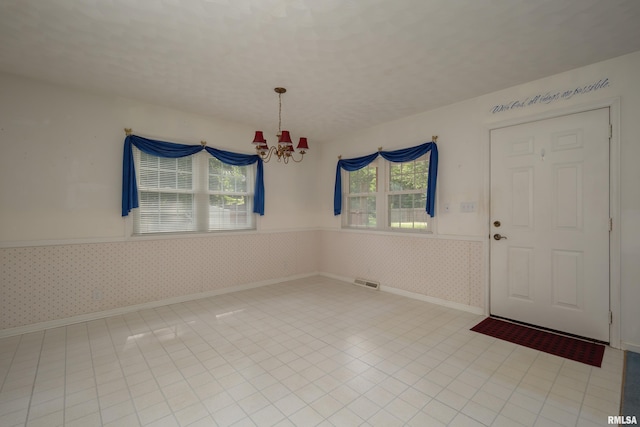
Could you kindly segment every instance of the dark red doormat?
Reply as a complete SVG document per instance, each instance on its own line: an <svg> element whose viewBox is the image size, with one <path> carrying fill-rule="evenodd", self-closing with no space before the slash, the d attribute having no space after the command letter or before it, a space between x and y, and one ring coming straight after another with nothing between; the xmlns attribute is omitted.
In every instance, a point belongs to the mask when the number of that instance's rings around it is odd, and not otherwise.
<svg viewBox="0 0 640 427"><path fill-rule="evenodd" d="M528 327L523 325L513 323L489 317L485 319L470 330L551 354L597 367L601 367L603 357L605 348L604 345L590 342Z"/></svg>

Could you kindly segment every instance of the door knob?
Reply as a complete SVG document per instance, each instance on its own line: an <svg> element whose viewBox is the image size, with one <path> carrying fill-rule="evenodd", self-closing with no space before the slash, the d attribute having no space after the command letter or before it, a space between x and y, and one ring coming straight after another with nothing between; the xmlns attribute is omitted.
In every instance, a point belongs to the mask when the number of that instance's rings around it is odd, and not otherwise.
<svg viewBox="0 0 640 427"><path fill-rule="evenodd" d="M499 234L494 234L493 237L496 240L507 239L507 237Z"/></svg>

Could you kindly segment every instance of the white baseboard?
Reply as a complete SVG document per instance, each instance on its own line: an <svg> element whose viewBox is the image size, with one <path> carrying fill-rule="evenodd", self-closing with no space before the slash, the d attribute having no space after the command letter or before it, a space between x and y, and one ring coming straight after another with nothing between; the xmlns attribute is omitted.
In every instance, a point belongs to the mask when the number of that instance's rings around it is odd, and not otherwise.
<svg viewBox="0 0 640 427"><path fill-rule="evenodd" d="M174 297L166 299L117 308L108 310L84 314L67 318L53 320L22 326L0 330L0 338L41 331L43 330L66 326L73 324L115 316L142 310L155 308L167 305L185 302L228 293L251 289L279 283L318 275L318 272L290 276L228 287L205 292Z"/></svg>
<svg viewBox="0 0 640 427"><path fill-rule="evenodd" d="M442 306L480 315L484 314L484 309L479 307L475 307L463 304L441 299L424 295L395 288L387 286L381 286L381 290L387 292L423 301Z"/></svg>
<svg viewBox="0 0 640 427"><path fill-rule="evenodd" d="M354 279L321 272L314 272L305 274L290 276L223 288L201 293L185 295L166 299L133 305L102 311L84 314L67 318L59 319L0 330L0 338L41 331L70 325L129 313L141 310L151 309L167 305L185 302L213 296L255 288L319 275L352 285ZM384 285L381 285L380 290L391 293L475 314L483 314L483 309L411 292ZM627 343L631 351L640 352L640 347Z"/></svg>
<svg viewBox="0 0 640 427"><path fill-rule="evenodd" d="M640 344L632 343L623 341L622 344L621 348L624 350L626 350L631 351L636 353L640 353Z"/></svg>
<svg viewBox="0 0 640 427"><path fill-rule="evenodd" d="M380 289L382 291L410 298L420 300L426 302L475 314L481 315L485 314L483 308L470 306L425 295L403 290L389 286L381 284ZM352 284L355 279L322 272L319 275L350 284Z"/></svg>

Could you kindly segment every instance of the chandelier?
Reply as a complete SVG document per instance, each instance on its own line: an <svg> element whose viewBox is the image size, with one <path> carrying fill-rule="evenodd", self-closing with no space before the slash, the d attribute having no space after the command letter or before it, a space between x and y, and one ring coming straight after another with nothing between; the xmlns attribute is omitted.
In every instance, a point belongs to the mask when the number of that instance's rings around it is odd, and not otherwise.
<svg viewBox="0 0 640 427"><path fill-rule="evenodd" d="M263 131L256 131L253 142L256 148L257 154L262 158L264 162L268 162L275 153L278 162L283 161L286 165L291 159L295 162L301 162L308 148L307 138L301 137L296 148L301 157L297 160L294 156L295 152L289 131L285 130L281 130L281 111L282 103L281 98L282 94L286 92L286 88L277 87L273 89L278 95L279 107L278 134L277 132L278 141L277 145L269 147L266 140L263 135Z"/></svg>

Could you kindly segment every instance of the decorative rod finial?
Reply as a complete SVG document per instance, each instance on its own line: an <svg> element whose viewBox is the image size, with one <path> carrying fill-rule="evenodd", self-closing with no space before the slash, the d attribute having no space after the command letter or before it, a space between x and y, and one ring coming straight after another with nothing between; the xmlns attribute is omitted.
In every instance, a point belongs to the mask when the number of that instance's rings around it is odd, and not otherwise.
<svg viewBox="0 0 640 427"><path fill-rule="evenodd" d="M132 134L132 128L124 128L125 134L128 136Z"/></svg>

